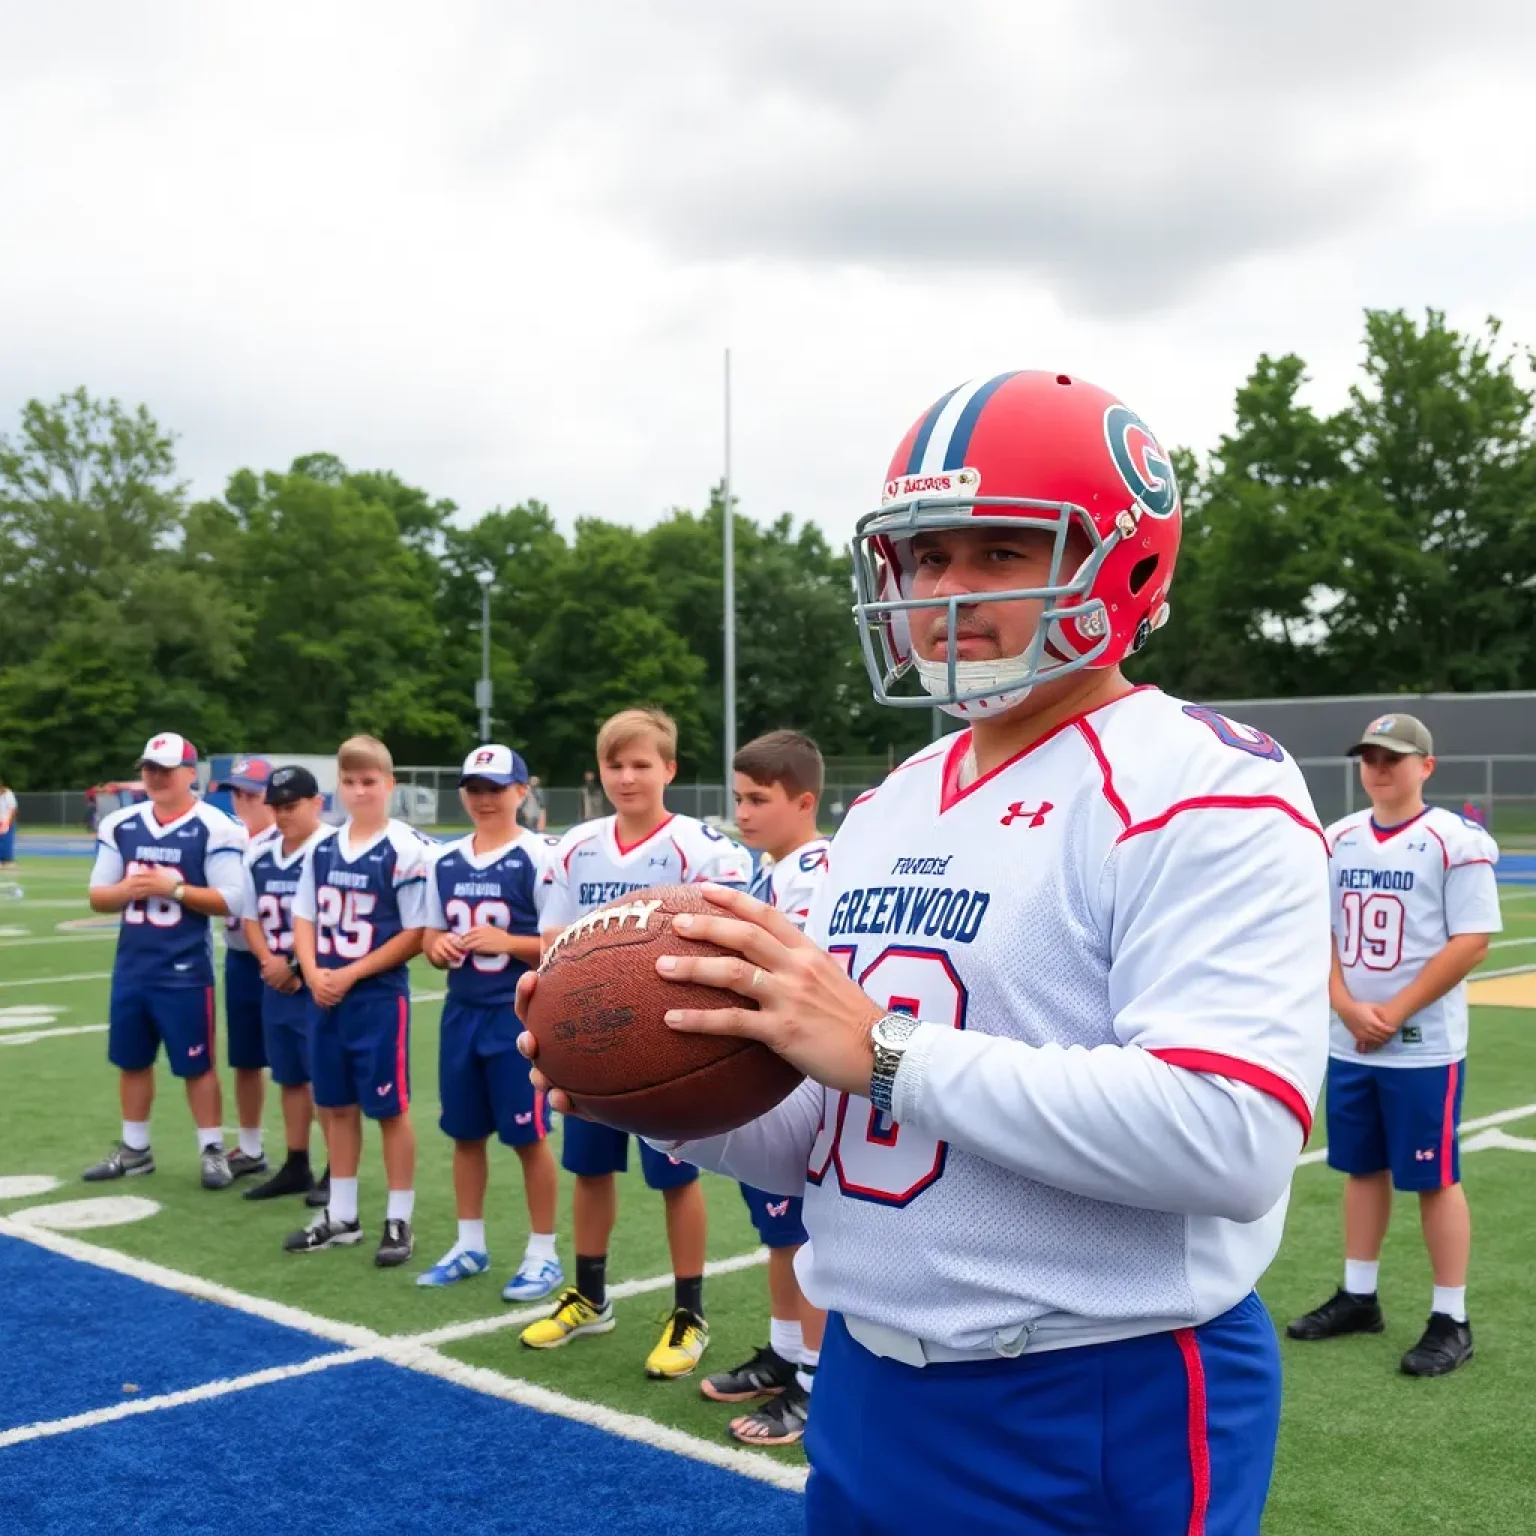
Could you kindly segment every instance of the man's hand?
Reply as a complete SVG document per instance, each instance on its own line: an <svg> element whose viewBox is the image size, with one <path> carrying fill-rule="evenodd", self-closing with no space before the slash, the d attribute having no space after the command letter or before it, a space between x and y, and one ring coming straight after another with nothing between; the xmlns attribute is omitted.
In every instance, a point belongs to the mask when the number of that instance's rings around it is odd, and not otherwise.
<svg viewBox="0 0 1536 1536"><path fill-rule="evenodd" d="M424 938L424 953L430 964L440 969L454 968L462 964L465 951L459 936L447 932L432 930Z"/></svg>
<svg viewBox="0 0 1536 1536"><path fill-rule="evenodd" d="M181 876L162 865L128 875L122 883L122 889L129 901L140 901L158 898L169 899L177 886L182 883Z"/></svg>

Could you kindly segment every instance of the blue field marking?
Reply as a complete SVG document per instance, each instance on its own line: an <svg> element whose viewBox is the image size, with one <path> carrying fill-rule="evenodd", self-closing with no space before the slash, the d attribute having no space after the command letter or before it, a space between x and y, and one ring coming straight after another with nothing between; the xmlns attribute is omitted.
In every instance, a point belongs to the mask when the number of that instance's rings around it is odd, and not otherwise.
<svg viewBox="0 0 1536 1536"><path fill-rule="evenodd" d="M20 855L48 857L81 857L93 855L96 846L95 839L90 836L63 838L28 837L25 833L18 832L17 847Z"/></svg>
<svg viewBox="0 0 1536 1536"><path fill-rule="evenodd" d="M136 1396L151 1396L277 1365L290 1365L336 1348L312 1336L209 1302L194 1299L43 1250L27 1242L0 1237L0 1430L116 1405ZM126 1383L139 1390L125 1394Z"/></svg>
<svg viewBox="0 0 1536 1536"><path fill-rule="evenodd" d="M1500 883L1506 883L1523 885L1536 883L1536 854L1519 854L1503 853L1496 868L1497 877Z"/></svg>

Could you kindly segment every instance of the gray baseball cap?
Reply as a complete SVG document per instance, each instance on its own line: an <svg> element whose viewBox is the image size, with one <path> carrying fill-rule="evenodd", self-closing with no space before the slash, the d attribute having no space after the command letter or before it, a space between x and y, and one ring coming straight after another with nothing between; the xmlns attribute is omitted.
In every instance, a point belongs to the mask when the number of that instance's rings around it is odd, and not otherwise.
<svg viewBox="0 0 1536 1536"><path fill-rule="evenodd" d="M1434 751L1431 733L1421 721L1410 715L1398 713L1385 715L1374 720L1369 724L1360 740L1349 749L1348 755L1357 755L1367 747L1380 747L1400 755L1416 754L1430 757Z"/></svg>

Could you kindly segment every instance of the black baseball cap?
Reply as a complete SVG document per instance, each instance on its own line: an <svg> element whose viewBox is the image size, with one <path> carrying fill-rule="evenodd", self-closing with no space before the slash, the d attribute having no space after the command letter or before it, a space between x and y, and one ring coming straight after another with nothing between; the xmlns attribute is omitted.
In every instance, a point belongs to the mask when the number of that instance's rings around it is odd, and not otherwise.
<svg viewBox="0 0 1536 1536"><path fill-rule="evenodd" d="M321 793L318 783L312 773L302 766L292 765L278 768L272 772L265 794L265 803L272 806L290 804L300 800L318 797Z"/></svg>

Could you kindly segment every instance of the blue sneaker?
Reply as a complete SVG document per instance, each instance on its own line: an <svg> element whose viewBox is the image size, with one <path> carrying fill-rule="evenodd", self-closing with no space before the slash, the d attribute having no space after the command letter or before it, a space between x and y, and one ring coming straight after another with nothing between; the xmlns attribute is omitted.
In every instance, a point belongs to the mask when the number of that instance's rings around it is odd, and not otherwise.
<svg viewBox="0 0 1536 1536"><path fill-rule="evenodd" d="M465 1250L459 1250L450 1254L419 1276L416 1283L420 1286L446 1286L467 1278L484 1273L490 1268L489 1253Z"/></svg>
<svg viewBox="0 0 1536 1536"><path fill-rule="evenodd" d="M562 1265L558 1259L538 1259L526 1254L517 1272L503 1288L502 1299L506 1301L531 1301L547 1296L563 1284L565 1277Z"/></svg>

